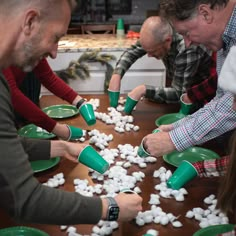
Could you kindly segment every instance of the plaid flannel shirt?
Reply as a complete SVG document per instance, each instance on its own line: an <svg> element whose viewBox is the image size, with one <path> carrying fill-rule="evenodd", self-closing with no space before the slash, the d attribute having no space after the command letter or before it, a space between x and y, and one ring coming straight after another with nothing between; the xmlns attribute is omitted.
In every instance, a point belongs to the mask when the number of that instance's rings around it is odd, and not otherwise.
<svg viewBox="0 0 236 236"><path fill-rule="evenodd" d="M169 103L178 102L180 97L186 90L194 85L198 84L210 76L210 66L212 62L211 55L211 51L207 50L204 46L200 46L192 45L186 49L182 36L175 32L173 34L171 47L166 57L162 59L163 62L166 68L166 77L172 81L171 87L167 87L163 88L151 86L146 85L146 97L151 100L161 103L165 102ZM140 42L138 41L123 53L117 63L113 73L116 74L120 74L122 78L125 73L135 61L146 54L146 52L141 46Z"/></svg>
<svg viewBox="0 0 236 236"><path fill-rule="evenodd" d="M212 55L212 62L210 70L210 77L200 83L192 87L187 90L187 94L190 99L193 103L197 103L202 106L207 103L215 97L217 88L217 81L216 62L216 55L215 51Z"/></svg>
<svg viewBox="0 0 236 236"><path fill-rule="evenodd" d="M225 175L227 167L229 160L229 156L223 156L223 157L216 159L211 159L203 161L200 161L193 163L193 165L196 169L198 173L199 177L208 177L223 176Z"/></svg>

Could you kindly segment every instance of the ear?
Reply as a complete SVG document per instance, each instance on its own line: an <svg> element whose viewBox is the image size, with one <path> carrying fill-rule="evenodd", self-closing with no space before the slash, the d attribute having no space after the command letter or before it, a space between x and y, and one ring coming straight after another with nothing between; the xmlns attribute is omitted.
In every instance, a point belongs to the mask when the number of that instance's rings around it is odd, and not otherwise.
<svg viewBox="0 0 236 236"><path fill-rule="evenodd" d="M212 9L211 9L209 5L205 4L200 4L198 8L198 13L202 20L203 20L208 24L212 23L213 19Z"/></svg>
<svg viewBox="0 0 236 236"><path fill-rule="evenodd" d="M34 9L31 9L25 13L25 15L24 22L22 26L23 30L26 35L30 35L33 30L38 27L40 16L39 18L39 13L38 11Z"/></svg>

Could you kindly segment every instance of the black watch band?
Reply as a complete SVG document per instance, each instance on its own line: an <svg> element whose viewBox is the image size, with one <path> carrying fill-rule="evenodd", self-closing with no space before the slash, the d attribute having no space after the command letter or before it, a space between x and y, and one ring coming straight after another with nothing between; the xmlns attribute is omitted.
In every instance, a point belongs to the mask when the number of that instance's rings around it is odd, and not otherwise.
<svg viewBox="0 0 236 236"><path fill-rule="evenodd" d="M76 105L77 109L79 109L82 104L87 100L83 98L81 99L80 99Z"/></svg>
<svg viewBox="0 0 236 236"><path fill-rule="evenodd" d="M108 207L106 219L108 221L116 221L118 219L119 215L119 207L116 202L114 198L112 197L106 197L106 198L108 202Z"/></svg>

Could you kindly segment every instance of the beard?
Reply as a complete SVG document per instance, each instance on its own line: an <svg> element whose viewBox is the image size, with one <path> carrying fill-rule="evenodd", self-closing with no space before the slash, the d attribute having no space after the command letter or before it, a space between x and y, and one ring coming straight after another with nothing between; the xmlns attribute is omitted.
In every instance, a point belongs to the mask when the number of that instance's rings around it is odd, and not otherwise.
<svg viewBox="0 0 236 236"><path fill-rule="evenodd" d="M43 56L39 54L37 48L39 48L39 47L41 40L41 34L39 33L38 35L34 37L29 41L25 43L24 44L22 48L22 54L24 55L23 58L24 58L22 62L21 69L25 72L31 72L43 57Z"/></svg>

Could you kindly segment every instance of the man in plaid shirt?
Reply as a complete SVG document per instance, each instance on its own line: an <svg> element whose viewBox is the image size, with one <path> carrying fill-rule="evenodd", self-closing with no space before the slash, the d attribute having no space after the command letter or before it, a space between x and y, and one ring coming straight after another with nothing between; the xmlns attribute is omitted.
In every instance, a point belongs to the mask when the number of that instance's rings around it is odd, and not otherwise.
<svg viewBox="0 0 236 236"><path fill-rule="evenodd" d="M215 64L211 57L212 52L208 50L202 45L192 45L186 49L182 36L175 32L168 22L158 16L153 17L149 17L143 24L140 34L140 41L124 52L118 61L109 85L109 89L115 91L119 91L121 80L125 73L136 60L147 54L148 56L157 58L162 60L166 68L166 78L172 81L171 86L163 88L146 85L142 85L137 88L134 99L138 100L141 96L145 95L145 97L153 101L160 103L166 102L169 103L179 102L180 96L188 89L194 85L198 84L205 80L211 76L211 72L210 68Z"/></svg>

